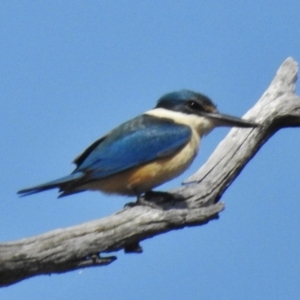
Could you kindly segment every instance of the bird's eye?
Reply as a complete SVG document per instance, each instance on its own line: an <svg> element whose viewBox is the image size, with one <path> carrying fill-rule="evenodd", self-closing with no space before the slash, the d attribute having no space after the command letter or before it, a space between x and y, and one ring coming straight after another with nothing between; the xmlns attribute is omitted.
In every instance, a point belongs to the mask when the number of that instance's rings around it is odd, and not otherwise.
<svg viewBox="0 0 300 300"><path fill-rule="evenodd" d="M201 110L201 106L195 101L189 101L188 104L189 108L193 109L194 110Z"/></svg>
<svg viewBox="0 0 300 300"><path fill-rule="evenodd" d="M195 108L196 107L196 103L194 101L190 101L189 104L189 105L191 108Z"/></svg>

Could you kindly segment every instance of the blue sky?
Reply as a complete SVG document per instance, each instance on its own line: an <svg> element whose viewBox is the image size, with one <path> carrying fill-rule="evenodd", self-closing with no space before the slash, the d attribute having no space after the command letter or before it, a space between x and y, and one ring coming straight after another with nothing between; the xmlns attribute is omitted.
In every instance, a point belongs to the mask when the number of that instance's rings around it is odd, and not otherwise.
<svg viewBox="0 0 300 300"><path fill-rule="evenodd" d="M1 242L14 240L104 217L120 209L129 200L121 197L109 197L96 193L84 193L56 200L57 192L53 191L19 199L15 193L18 189L60 177L72 171L71 161L92 142L120 123L153 107L157 99L166 92L186 88L202 92L211 97L222 112L241 117L258 99L268 86L280 64L290 55L300 61L300 1L139 1L1 1L0 6L0 133L2 140L0 151L1 176L0 227ZM299 220L300 203L299 199L300 129L286 129L277 133L257 154L223 196L226 207L219 220L205 226L180 230L159 236L141 243L144 249L143 255L126 255L118 251L118 260L108 267L81 270L61 275L39 276L0 290L1 299L141 299L296 299L299 294L300 249ZM181 177L161 187L162 191L177 186L202 165L228 130L219 128L204 140L198 157L191 168Z"/></svg>

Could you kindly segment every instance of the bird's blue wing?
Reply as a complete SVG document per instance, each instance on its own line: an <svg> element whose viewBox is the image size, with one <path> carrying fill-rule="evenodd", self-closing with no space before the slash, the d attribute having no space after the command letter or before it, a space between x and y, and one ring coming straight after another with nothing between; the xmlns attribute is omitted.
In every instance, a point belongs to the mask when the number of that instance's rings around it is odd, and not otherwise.
<svg viewBox="0 0 300 300"><path fill-rule="evenodd" d="M173 154L186 144L189 140L191 136L191 129L187 126L175 123L169 119L158 118L148 115L143 115L121 125L107 135L97 141L88 148L75 161L77 167L74 171L74 173L81 171L88 174L86 179L90 180L101 179L133 167L141 165L159 158L165 157Z"/></svg>

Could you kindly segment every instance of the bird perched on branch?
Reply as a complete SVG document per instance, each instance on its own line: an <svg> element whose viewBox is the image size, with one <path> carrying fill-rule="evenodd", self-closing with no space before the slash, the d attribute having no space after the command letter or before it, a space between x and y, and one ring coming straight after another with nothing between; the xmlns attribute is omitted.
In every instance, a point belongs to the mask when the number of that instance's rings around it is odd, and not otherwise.
<svg viewBox="0 0 300 300"><path fill-rule="evenodd" d="M154 109L147 111L143 114L120 125L93 143L80 155L75 159L76 169L69 175L52 181L18 191L19 195L28 195L55 188L59 189L61 197L88 190L99 190L108 194L117 194L137 197L170 180L182 174L190 165L197 154L202 137L207 134L214 128L219 126L256 127L255 123L219 113L211 100L202 94L187 90L177 91L165 95L159 99Z"/></svg>

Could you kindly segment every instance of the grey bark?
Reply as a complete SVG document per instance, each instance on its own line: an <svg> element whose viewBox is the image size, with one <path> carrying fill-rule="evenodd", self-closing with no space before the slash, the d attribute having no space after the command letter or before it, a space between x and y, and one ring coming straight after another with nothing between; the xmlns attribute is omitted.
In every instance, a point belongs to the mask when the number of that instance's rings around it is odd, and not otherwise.
<svg viewBox="0 0 300 300"><path fill-rule="evenodd" d="M189 226L196 226L205 224L214 219L218 218L218 214L224 209L224 204L219 201L224 192L265 142L277 131L282 128L300 126L300 98L294 94L298 68L297 64L292 58L288 58L281 66L269 87L256 104L243 117L261 124L261 126L254 129L232 129L226 137L218 146L205 164L193 175L186 181L184 186L170 192L178 200L160 202L160 197L155 197L151 200L156 204L152 206L130 206L108 217L67 228L59 229L33 237L7 243L0 243L0 286L7 286L22 280L36 275L56 273L61 273L81 268L108 265L117 258L113 256L104 257L103 254L124 249L128 252L140 252L139 242L165 232Z"/></svg>

